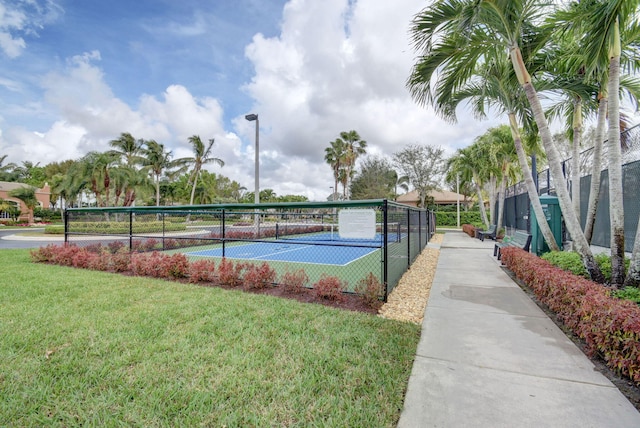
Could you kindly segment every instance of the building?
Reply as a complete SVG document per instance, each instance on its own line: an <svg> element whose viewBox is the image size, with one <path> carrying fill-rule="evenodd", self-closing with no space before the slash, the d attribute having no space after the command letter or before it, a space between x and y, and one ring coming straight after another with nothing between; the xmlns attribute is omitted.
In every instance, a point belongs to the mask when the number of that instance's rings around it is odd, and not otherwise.
<svg viewBox="0 0 640 428"><path fill-rule="evenodd" d="M20 199L8 195L12 190L23 187L34 187L27 184L15 182L8 182L0 181L0 198L6 201L12 202L16 204L21 212L19 219L21 221L28 221L33 218L33 214ZM38 204L42 208L50 208L50 187L46 182L42 189L35 189L35 194ZM0 214L0 218L2 218L2 214Z"/></svg>
<svg viewBox="0 0 640 428"><path fill-rule="evenodd" d="M461 205L469 202L465 200L465 196L451 191L438 191L434 190L434 191L429 192L429 196L433 198L435 205L453 205L460 201ZM397 197L396 202L412 206L417 206L420 201L417 190L413 190Z"/></svg>

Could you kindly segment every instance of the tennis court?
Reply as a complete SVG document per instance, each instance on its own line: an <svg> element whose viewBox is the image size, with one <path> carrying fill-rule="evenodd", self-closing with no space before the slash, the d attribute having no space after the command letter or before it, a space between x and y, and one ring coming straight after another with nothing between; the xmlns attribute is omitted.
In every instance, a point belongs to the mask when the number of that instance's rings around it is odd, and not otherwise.
<svg viewBox="0 0 640 428"><path fill-rule="evenodd" d="M224 255L222 247L196 251L186 253L187 256L210 257L263 261L284 261L298 263L345 266L379 250L370 246L366 246L362 243L358 246L332 245L312 245L297 241L296 243L279 241L277 242L260 242L229 246L224 249Z"/></svg>

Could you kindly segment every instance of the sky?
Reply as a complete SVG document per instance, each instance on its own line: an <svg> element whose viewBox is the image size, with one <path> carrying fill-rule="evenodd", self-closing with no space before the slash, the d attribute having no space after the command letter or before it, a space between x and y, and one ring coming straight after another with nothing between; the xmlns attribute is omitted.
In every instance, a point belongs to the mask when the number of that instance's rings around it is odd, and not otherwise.
<svg viewBox="0 0 640 428"><path fill-rule="evenodd" d="M193 154L187 138L198 134L204 142L214 137L213 156L223 159L225 166L206 166L209 171L226 176L254 191L255 122L244 120L247 113L259 115L260 189L272 188L277 195L305 195L311 200L327 200L334 182L331 168L324 162L324 149L344 131L356 130L367 143L367 154L390 157L406 145L427 144L444 148L447 156L472 143L473 139L500 121L475 121L463 110L456 125L442 121L430 109L415 104L404 84L416 57L409 36L410 20L429 3L424 0L122 0L100 1L72 0L0 0L0 155L7 155L6 163L36 162L47 163L79 158L91 151L103 151L123 132L162 143L177 158Z"/></svg>

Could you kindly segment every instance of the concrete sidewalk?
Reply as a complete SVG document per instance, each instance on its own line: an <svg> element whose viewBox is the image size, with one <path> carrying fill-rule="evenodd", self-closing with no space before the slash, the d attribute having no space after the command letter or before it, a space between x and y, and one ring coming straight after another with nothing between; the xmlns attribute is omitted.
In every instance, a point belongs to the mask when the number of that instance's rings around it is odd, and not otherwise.
<svg viewBox="0 0 640 428"><path fill-rule="evenodd" d="M493 256L493 241L480 242L457 230L445 234L422 328L422 333L408 386L407 394L398 428L451 427L640 427L640 414L616 387L593 367L591 362L501 268Z"/></svg>

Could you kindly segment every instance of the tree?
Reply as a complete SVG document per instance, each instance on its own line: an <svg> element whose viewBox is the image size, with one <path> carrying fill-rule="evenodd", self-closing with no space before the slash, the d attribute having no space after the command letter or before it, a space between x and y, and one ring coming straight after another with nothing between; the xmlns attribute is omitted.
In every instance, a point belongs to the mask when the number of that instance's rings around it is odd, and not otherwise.
<svg viewBox="0 0 640 428"><path fill-rule="evenodd" d="M374 156L369 156L361 162L360 170L355 176L351 183L351 187L349 193L353 199L357 200L368 199L386 199L395 197L395 190L398 179L398 175L385 158Z"/></svg>
<svg viewBox="0 0 640 428"><path fill-rule="evenodd" d="M171 169L179 166L183 164L183 159L171 160L171 151L166 151L164 145L159 143L154 140L148 140L144 142L143 151L144 158L143 163L144 167L153 178L155 184L156 196L155 198L156 206L160 206L160 182L163 175L168 173ZM178 174L180 171L176 171Z"/></svg>
<svg viewBox="0 0 640 428"><path fill-rule="evenodd" d="M366 153L367 142L363 140L355 130L345 131L340 133L340 137L334 142L342 151L342 155L339 161L340 163L340 168L337 175L342 184L346 200L351 199L348 190L350 187L350 182L353 177L356 163L358 157Z"/></svg>
<svg viewBox="0 0 640 428"><path fill-rule="evenodd" d="M344 175L343 173L345 166L346 146L343 140L337 138L335 141L331 142L329 147L325 148L325 161L331 166L334 178L334 193L338 193L338 183L341 182Z"/></svg>
<svg viewBox="0 0 640 428"><path fill-rule="evenodd" d="M14 197L21 200L25 204L29 211L28 216L28 221L31 225L34 221L34 208L38 205L38 201L35 194L35 188L31 186L25 186L23 187L19 187L10 191L8 196Z"/></svg>
<svg viewBox="0 0 640 428"><path fill-rule="evenodd" d="M521 48L522 45L527 58L531 57L529 53L538 51L549 39L549 28L541 25L544 16L550 11L549 4L533 0L439 0L415 17L412 29L417 48L426 51L425 55L435 59L425 65L420 62L414 68L433 72L443 65L446 70L443 74L455 85L452 91L469 80L476 70L476 65L501 58L495 55L498 47L506 50L519 85L528 100L531 115L534 119L544 147L553 181L557 184L555 188L564 217L565 224L573 240L574 245L592 279L603 283L604 278L594 258L571 203L570 196L565 186L559 184L565 182L559 153L553 143L547 120ZM426 100L429 94L416 94ZM439 56L434 58L434 46ZM512 130L519 129L512 123Z"/></svg>
<svg viewBox="0 0 640 428"><path fill-rule="evenodd" d="M420 200L419 207L425 207L425 201L430 191L438 188L443 171L444 163L444 149L428 145L409 145L400 151L393 154L393 164L405 175L409 178L409 182L418 193Z"/></svg>
<svg viewBox="0 0 640 428"><path fill-rule="evenodd" d="M486 164L483 159L475 155L473 145L463 149L458 149L455 155L448 159L446 168L447 172L446 179L449 183L460 179L460 184L463 186L468 183L474 188L478 199L478 204L483 224L488 229L490 225L486 212L482 190L483 182L481 178L481 168Z"/></svg>
<svg viewBox="0 0 640 428"><path fill-rule="evenodd" d="M194 135L188 138L193 149L194 155L193 157L183 159L184 164L188 165L192 165L192 169L189 181L192 185L192 189L190 199L190 205L194 205L193 204L197 182L200 176L201 169L204 165L212 163L217 164L222 167L224 165L224 161L218 158L212 157L210 156L215 139L210 139L209 143L206 147L198 135Z"/></svg>
<svg viewBox="0 0 640 428"><path fill-rule="evenodd" d="M114 149L110 152L119 159L121 164L121 169L117 172L118 180L118 185L116 189L118 200L122 193L124 193L122 206L130 206L134 204L136 197L136 189L146 184L146 173L138 168L144 162L143 151L144 140L140 139L136 139L129 133L124 132L116 139L110 141L109 144Z"/></svg>
<svg viewBox="0 0 640 428"><path fill-rule="evenodd" d="M637 18L640 0L586 0L571 5L560 13L559 20L563 27L575 32L582 41L580 51L584 59L585 73L589 76L595 76L606 91L603 97L608 99L607 107L608 125L608 156L611 238L612 286L621 287L625 280L624 247L624 211L622 201L622 172L620 138L620 100L619 95L621 68L625 43L637 45L640 29ZM637 52L631 51L630 70L638 69Z"/></svg>

